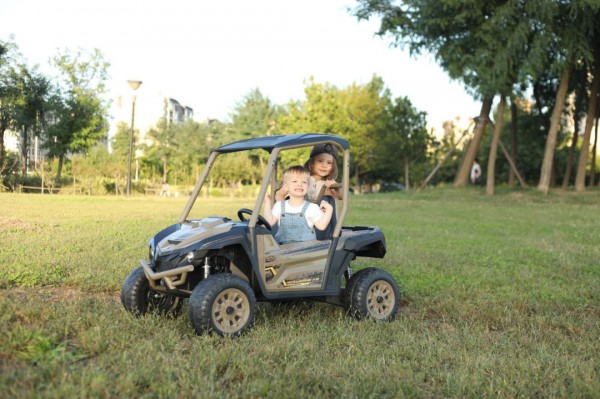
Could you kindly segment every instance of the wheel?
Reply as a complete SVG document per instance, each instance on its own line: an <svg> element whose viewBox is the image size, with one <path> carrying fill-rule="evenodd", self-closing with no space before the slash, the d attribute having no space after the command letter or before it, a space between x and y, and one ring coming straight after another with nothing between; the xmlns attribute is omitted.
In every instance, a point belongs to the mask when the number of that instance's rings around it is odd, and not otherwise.
<svg viewBox="0 0 600 399"><path fill-rule="evenodd" d="M345 309L348 309L350 305L350 301L351 293L354 289L355 284L358 279L358 276L371 269L368 268L362 269L357 271L352 274L351 278L347 282L341 300L342 304Z"/></svg>
<svg viewBox="0 0 600 399"><path fill-rule="evenodd" d="M393 277L388 273L380 269L374 268L367 268L360 271L353 275L346 289L345 294L344 306L349 314L358 319L370 318L379 321L388 321L393 319L399 309L400 296L398 287Z"/></svg>
<svg viewBox="0 0 600 399"><path fill-rule="evenodd" d="M131 272L126 278L121 289L121 301L125 309L139 316L151 312L156 311L162 314L175 317L179 314L182 304L182 298L164 294L151 290L149 284L142 267L138 267Z"/></svg>
<svg viewBox="0 0 600 399"><path fill-rule="evenodd" d="M199 282L191 294L188 305L188 314L190 322L198 334L214 332L222 336L238 336L248 330L253 324L256 308L256 300L254 292L248 283L239 277L229 274L216 274Z"/></svg>
<svg viewBox="0 0 600 399"><path fill-rule="evenodd" d="M239 212L237 213L238 217L241 221L246 221L250 220L244 217L244 214L251 215L252 215L252 211L247 208L243 208L237 211ZM257 225L262 225L269 230L272 230L272 227L264 217L260 215L258 215Z"/></svg>

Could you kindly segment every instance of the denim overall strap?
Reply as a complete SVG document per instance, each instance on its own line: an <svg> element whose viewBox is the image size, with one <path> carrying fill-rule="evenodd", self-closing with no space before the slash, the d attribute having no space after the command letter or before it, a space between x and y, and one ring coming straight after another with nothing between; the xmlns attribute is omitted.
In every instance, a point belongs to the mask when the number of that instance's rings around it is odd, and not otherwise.
<svg viewBox="0 0 600 399"><path fill-rule="evenodd" d="M306 200L300 212L301 213L285 213L285 201L281 201L281 215L279 221L279 227L275 237L278 242L282 244L312 240L316 239L315 230L309 227L305 218L306 209L311 204Z"/></svg>

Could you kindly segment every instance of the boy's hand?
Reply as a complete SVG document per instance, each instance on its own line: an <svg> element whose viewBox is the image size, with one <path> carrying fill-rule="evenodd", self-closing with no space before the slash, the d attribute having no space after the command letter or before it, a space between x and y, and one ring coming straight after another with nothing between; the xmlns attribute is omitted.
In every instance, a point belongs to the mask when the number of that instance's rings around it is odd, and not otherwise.
<svg viewBox="0 0 600 399"><path fill-rule="evenodd" d="M324 212L325 213L328 211L334 210L331 204L326 201L322 200L320 204L320 210Z"/></svg>
<svg viewBox="0 0 600 399"><path fill-rule="evenodd" d="M289 192L289 188L287 184L283 184L279 190L275 193L275 199L278 201L283 201L288 194Z"/></svg>

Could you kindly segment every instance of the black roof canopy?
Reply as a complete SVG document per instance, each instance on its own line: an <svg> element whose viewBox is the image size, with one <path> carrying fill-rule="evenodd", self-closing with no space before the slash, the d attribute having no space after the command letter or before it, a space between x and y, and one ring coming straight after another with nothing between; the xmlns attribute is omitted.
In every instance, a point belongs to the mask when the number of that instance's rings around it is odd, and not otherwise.
<svg viewBox="0 0 600 399"><path fill-rule="evenodd" d="M296 134L273 136L266 136L248 139L239 141L216 148L215 151L222 153L226 153L249 150L256 149L262 149L270 153L274 148L278 148L308 146L326 142L332 141L338 144L344 149L349 149L349 143L339 136L316 133L301 133Z"/></svg>

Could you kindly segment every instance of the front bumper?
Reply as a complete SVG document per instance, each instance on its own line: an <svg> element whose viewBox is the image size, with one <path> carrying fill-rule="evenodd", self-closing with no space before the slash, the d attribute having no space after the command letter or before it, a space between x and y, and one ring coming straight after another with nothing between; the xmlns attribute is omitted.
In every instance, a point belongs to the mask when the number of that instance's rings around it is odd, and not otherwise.
<svg viewBox="0 0 600 399"><path fill-rule="evenodd" d="M156 291L177 290L177 287L185 283L186 282L188 273L193 272L196 268L192 265L188 265L161 272L154 272L145 260L140 260L140 263L149 282L151 288ZM160 284L161 279L165 285Z"/></svg>

